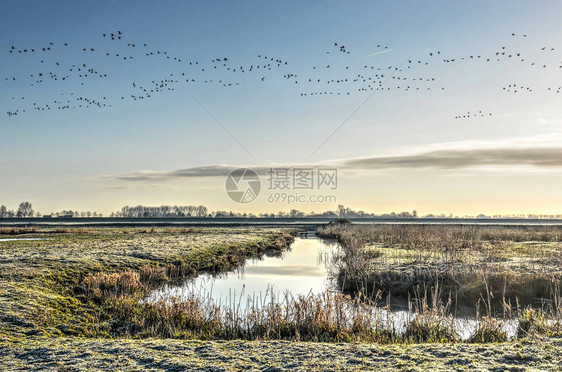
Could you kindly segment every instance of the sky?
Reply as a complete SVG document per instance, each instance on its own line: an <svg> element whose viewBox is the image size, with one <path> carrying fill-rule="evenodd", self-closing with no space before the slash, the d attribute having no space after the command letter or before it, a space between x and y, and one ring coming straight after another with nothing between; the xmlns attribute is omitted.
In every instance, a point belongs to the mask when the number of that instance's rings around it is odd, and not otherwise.
<svg viewBox="0 0 562 372"><path fill-rule="evenodd" d="M0 203L14 209L25 199L43 214L64 209L97 211L108 214L124 205L203 204L210 209L259 213L291 210L316 211L333 210L339 203L357 210L381 213L417 210L421 213L486 214L560 214L562 202L562 91L562 30L559 26L562 3L555 1L527 2L394 1L312 2L209 1L193 2L167 1L9 1L3 1L0 22ZM233 200L225 188L228 172L240 168L255 169L260 181L259 195L246 204ZM312 170L313 189L297 188L294 175L302 169ZM337 185L319 185L319 171L337 169ZM271 187L284 169L292 176L288 188ZM247 180L241 179L240 190L248 190Z"/></svg>

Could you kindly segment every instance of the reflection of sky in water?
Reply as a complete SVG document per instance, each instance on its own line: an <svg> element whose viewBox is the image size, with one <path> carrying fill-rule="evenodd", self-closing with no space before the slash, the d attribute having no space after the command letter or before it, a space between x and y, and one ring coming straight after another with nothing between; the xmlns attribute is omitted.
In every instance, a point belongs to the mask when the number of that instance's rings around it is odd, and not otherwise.
<svg viewBox="0 0 562 372"><path fill-rule="evenodd" d="M303 239L297 238L291 246L291 250L284 253L282 257L269 257L265 256L261 259L248 260L245 266L235 272L227 273L214 277L208 274L204 274L179 286L168 286L156 291L149 297L149 301L168 298L173 296L180 299L187 298L195 294L213 299L217 303L232 303L234 299L245 307L247 298L263 298L267 294L270 300L272 293L280 300L287 291L294 296L321 292L329 287L329 283L326 265L323 260L337 248L324 244L320 239Z"/></svg>
<svg viewBox="0 0 562 372"><path fill-rule="evenodd" d="M289 293L293 296L322 292L331 287L328 277L327 264L337 248L326 244L317 239L303 239L297 238L291 247L290 251L285 252L282 257L269 257L265 256L261 259L247 260L246 265L235 272L227 273L214 277L208 274L203 274L196 278L187 281L179 286L167 286L153 292L146 300L151 302L168 299L174 297L181 301L196 297L210 300L213 304L231 307L237 307L243 310L255 307L259 308L272 301L272 296L275 296L275 303L282 303L285 298L285 293ZM399 333L405 332L408 323L414 319L415 314L402 310L388 312L380 308L373 308L372 311L378 313L388 328L393 329ZM453 326L462 339L468 339L473 333L478 322L473 318L462 318L458 317L453 320ZM509 337L514 337L516 332L517 320L509 320L503 327Z"/></svg>

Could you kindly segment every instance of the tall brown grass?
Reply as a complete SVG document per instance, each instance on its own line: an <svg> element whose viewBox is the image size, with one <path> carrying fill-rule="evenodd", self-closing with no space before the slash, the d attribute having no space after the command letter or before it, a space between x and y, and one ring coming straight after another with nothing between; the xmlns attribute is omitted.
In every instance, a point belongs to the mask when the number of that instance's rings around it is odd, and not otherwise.
<svg viewBox="0 0 562 372"><path fill-rule="evenodd" d="M398 296L406 296L418 287L430 287L438 280L446 293L453 292L458 293L457 298L472 306L480 299L480 295L486 292L486 286L490 287L497 299L505 297L513 301L517 298L524 303L530 303L536 298L549 297L549 283L560 281L562 277L562 249L558 243L562 241L562 228L555 226L540 227L532 226L514 227L486 226L422 225L348 225L335 224L327 226L319 231L321 237L338 239L342 249L336 264L335 274L342 289L349 293L360 291L370 293L375 287Z"/></svg>
<svg viewBox="0 0 562 372"><path fill-rule="evenodd" d="M442 302L439 295L425 292L410 302L410 315L401 327L387 306L380 307L377 302L366 296L352 296L330 291L317 294L293 296L288 293L277 296L272 292L254 296L245 302L241 296L222 302L213 301L209 296L197 294L182 299L172 298L153 303L120 298L116 293L109 298L107 304L112 310L112 318L104 320L109 323L110 334L119 336L257 340L262 339L275 339L330 342L363 342L394 343L459 342L463 341L455 324L456 317L451 310L451 301ZM548 335L560 335L561 321L553 319L550 313L525 310L520 314L515 337L534 337ZM499 319L484 315L478 317L476 325L465 342L503 342L509 339L505 328L507 319Z"/></svg>
<svg viewBox="0 0 562 372"><path fill-rule="evenodd" d="M374 299L360 293L354 296L328 290L317 294L293 296L286 292L279 296L273 290L246 298L244 294L234 295L228 301L218 302L205 294L193 293L181 299L173 298L151 302L145 299L151 289L142 280L154 280L149 277L165 275L163 268L144 268L140 273L131 271L115 274L98 273L86 277L84 281L89 298L101 298L108 311L105 317L93 319L95 328L105 329L113 336L221 339L276 339L331 342L376 342L380 343L461 342L461 338L455 326L456 317L451 296L444 302L438 283L430 289L417 291L408 301L408 310L410 315L402 327L396 324L389 305L379 306L382 291L378 291ZM558 294L547 306L539 310L527 308L517 311L518 319L516 338L562 334L562 305ZM476 325L466 342L501 342L509 340L505 327L509 318L498 319L491 316L491 300L490 295L483 297L476 310ZM483 315L478 309L484 307ZM511 314L511 308L504 314Z"/></svg>

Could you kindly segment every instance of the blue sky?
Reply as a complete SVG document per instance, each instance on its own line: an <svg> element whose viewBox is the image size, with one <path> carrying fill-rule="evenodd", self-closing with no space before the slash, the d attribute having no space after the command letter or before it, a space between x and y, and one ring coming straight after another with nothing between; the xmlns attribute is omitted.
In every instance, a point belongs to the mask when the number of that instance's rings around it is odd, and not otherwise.
<svg viewBox="0 0 562 372"><path fill-rule="evenodd" d="M559 21L561 2L490 2L486 1L376 2L256 2L3 1L0 16L0 113L0 203L15 207L20 200L29 200L42 212L67 208L98 210L107 213L125 204L204 204L213 209L276 211L294 207L307 210L331 209L333 205L269 205L262 199L246 206L233 203L224 193L224 177L188 178L126 182L112 177L142 171L162 172L218 164L258 167L270 164L332 163L344 159L422 153L441 147L490 146L559 146L561 96L549 89L561 85L562 42ZM560 184L559 167L534 165L529 170L525 163L508 165L498 162L493 173L479 164L460 169L412 168L366 169L360 174L342 169L337 203L379 212L401 209L459 213L554 213ZM396 75L409 80L390 80L384 85L392 90L376 92L312 158L311 152L373 92L357 92L358 84L314 84L307 81L370 76L377 72L363 66L385 69L410 59ZM170 77L160 64L177 78L182 72L198 81L181 84L254 156L252 160L176 82L168 84L176 90L159 93L144 101L127 99L141 87ZM41 111L32 111L32 102L42 104L82 96L106 102L112 107ZM72 66L84 63L108 78L69 79L33 84L32 74L53 72L62 77ZM289 62L270 71L214 71L212 59L228 57L230 67L260 64L257 55L274 57ZM493 56L504 46L509 53L520 53L525 62L505 57L500 61L469 60L469 55ZM457 121L455 115L481 110L493 116ZM53 42L50 52L9 53L10 47L39 49ZM509 84L532 87L534 91L514 94L501 90ZM185 62L144 55L144 51L165 51ZM436 79L418 84L422 91L404 90L417 77ZM302 92L341 91L342 95L300 96ZM121 31L124 39L111 42L101 34ZM220 79L240 85L225 88L215 82ZM334 43L344 44L350 54L339 53ZM27 111L14 117L4 113L18 109ZM123 61L113 54L131 55L135 59ZM376 45L387 46L388 52L366 57L382 49ZM444 58L457 58L456 63L443 63ZM186 65L186 61L199 61L197 67ZM298 74L298 78L283 78L287 74ZM134 50L127 43L138 44Z"/></svg>

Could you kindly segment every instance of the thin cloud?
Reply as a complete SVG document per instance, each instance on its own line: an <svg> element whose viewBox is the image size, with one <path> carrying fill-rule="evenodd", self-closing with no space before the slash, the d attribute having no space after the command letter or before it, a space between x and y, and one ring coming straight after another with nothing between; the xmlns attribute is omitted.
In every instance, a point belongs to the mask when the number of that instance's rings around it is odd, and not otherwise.
<svg viewBox="0 0 562 372"><path fill-rule="evenodd" d="M222 165L210 165L208 166L204 166L166 171L148 171L146 170L138 171L127 174L112 176L105 176L103 178L124 181L144 181L163 180L177 178L195 178L218 177L226 176L228 173L237 168L236 166Z"/></svg>
<svg viewBox="0 0 562 372"><path fill-rule="evenodd" d="M520 166L543 167L562 167L562 146L558 147L528 148L469 149L453 150L440 150L408 155L381 156L344 160L339 165L345 169L378 169L409 168L459 169L495 166Z"/></svg>
<svg viewBox="0 0 562 372"><path fill-rule="evenodd" d="M517 147L441 149L437 150L428 150L411 154L366 157L360 158L337 160L314 164L272 164L248 166L260 175L267 175L270 168L319 168L334 167L341 171L350 170L418 169L444 169L448 170L495 167L516 167L550 169L556 167L562 167L562 145L550 145L542 147ZM127 174L101 177L105 180L116 181L141 182L193 178L225 177L228 173L242 166L226 165L210 165L206 166L196 167L166 171L138 171Z"/></svg>
<svg viewBox="0 0 562 372"><path fill-rule="evenodd" d="M387 49L389 50L385 50L377 52L372 53L368 55L364 56L364 58L373 56L385 53L392 51L392 49Z"/></svg>

